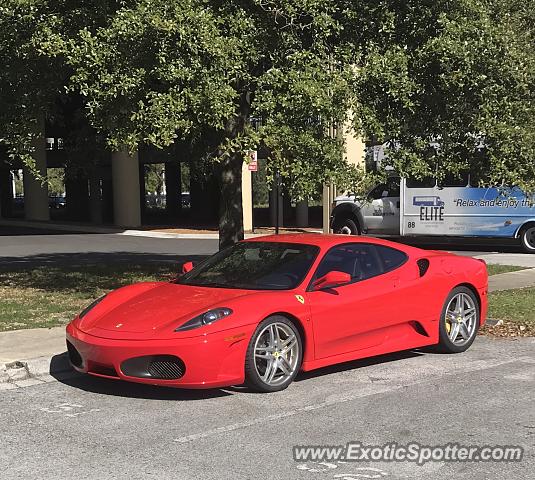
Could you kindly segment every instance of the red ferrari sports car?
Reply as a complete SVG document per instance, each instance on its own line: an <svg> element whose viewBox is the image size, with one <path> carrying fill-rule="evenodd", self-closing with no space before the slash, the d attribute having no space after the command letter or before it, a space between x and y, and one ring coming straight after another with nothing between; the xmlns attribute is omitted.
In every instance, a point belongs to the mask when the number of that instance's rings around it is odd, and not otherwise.
<svg viewBox="0 0 535 480"><path fill-rule="evenodd" d="M120 288L95 301L79 314L67 327L67 344L71 363L79 371L98 376L142 383L189 388L207 388L246 384L259 391L270 392L285 389L300 371L307 371L346 361L430 345L452 353L462 352L471 345L486 316L488 277L485 262L442 252L429 251L374 238L308 234L268 236L243 241L214 255L198 265L186 264L184 274L170 282L144 282Z"/></svg>

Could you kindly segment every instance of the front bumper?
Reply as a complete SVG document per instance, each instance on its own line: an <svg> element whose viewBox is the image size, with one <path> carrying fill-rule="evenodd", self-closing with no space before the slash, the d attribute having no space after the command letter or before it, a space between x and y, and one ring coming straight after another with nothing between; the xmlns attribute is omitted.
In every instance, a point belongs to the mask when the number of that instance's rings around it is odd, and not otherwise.
<svg viewBox="0 0 535 480"><path fill-rule="evenodd" d="M103 338L87 334L79 330L72 323L67 326L66 333L67 342L71 344L70 351L71 363L77 371L100 377L125 380L131 382L183 388L213 388L240 384L244 383L244 370L245 356L249 340L254 330L255 326L242 327L212 334L189 338L166 340L120 340ZM158 378L131 376L125 374L122 366L125 361L150 355L159 356L176 356L185 364L185 373L178 379L171 380ZM73 354L76 359L76 352L82 357L73 362Z"/></svg>

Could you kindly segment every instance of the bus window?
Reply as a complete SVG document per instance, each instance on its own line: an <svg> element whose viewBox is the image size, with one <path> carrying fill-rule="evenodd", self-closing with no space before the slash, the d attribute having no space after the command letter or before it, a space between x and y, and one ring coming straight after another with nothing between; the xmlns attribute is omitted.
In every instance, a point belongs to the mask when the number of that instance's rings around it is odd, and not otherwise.
<svg viewBox="0 0 535 480"><path fill-rule="evenodd" d="M421 179L407 179L406 184L407 188L432 188L436 186L436 182L434 178L432 177L425 177Z"/></svg>
<svg viewBox="0 0 535 480"><path fill-rule="evenodd" d="M439 187L464 187L469 186L469 174L466 172L464 172L459 174L447 173L443 181L439 182Z"/></svg>

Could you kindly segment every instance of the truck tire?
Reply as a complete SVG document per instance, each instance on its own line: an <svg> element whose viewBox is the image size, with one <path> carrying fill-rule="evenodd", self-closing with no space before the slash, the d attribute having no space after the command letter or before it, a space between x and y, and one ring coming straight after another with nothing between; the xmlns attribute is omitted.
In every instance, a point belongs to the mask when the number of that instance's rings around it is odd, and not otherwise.
<svg viewBox="0 0 535 480"><path fill-rule="evenodd" d="M355 235L359 235L360 231L357 224L355 220L349 217L340 217L335 219L333 223L333 229L334 233L338 234Z"/></svg>
<svg viewBox="0 0 535 480"><path fill-rule="evenodd" d="M531 223L522 228L522 230L520 233L520 241L522 248L526 253L530 253L535 254L535 223Z"/></svg>

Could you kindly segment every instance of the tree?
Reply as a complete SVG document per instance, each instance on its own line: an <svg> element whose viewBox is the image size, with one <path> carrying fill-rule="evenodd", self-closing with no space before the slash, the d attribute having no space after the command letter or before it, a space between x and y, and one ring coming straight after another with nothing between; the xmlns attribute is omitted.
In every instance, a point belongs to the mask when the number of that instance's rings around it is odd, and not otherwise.
<svg viewBox="0 0 535 480"><path fill-rule="evenodd" d="M241 194L241 170L248 151L263 144L270 153L270 173L277 169L283 177L299 179L291 184L297 196L308 196L325 180L348 178L342 160L343 145L341 139L329 135L329 127L346 122L349 109L351 69L337 45L339 8L317 0L272 2L266 1L139 0L129 2L108 16L101 26L82 29L76 37L65 38L60 35L55 39L73 70L71 84L86 100L89 117L93 125L106 134L110 148L135 150L142 143L165 149L178 138L187 138L202 145L205 157L214 162L221 188L220 243L223 247L243 238ZM261 119L255 129L253 119Z"/></svg>
<svg viewBox="0 0 535 480"><path fill-rule="evenodd" d="M31 165L32 142L39 135L43 135L41 128L43 116L51 107L62 86L62 66L60 61L54 61L39 53L37 38L42 25L43 5L39 2L24 0L5 0L0 6L0 62L2 66L0 70L0 142L7 146L10 157L19 156Z"/></svg>
<svg viewBox="0 0 535 480"><path fill-rule="evenodd" d="M47 117L51 119L61 115L58 105L67 101L66 89L72 71L66 61L63 42L58 42L59 38L72 38L84 27L95 27L101 19L116 7L117 2L105 0L3 0L0 6L0 77L0 143L6 147L10 158L20 160L32 169L33 163L32 153L35 147L34 141L43 137L43 120ZM33 174L39 175L34 169Z"/></svg>
<svg viewBox="0 0 535 480"><path fill-rule="evenodd" d="M393 0L381 2L381 7L367 7L376 17L374 39L362 56L355 82L355 90L358 101L356 111L360 126L367 136L377 138L379 143L388 142L390 163L401 173L408 176L438 175L439 180L449 174L467 172L484 179L485 184L516 184L528 191L535 191L535 115L534 88L535 82L534 1L522 2L515 0L443 0L430 2L410 1L401 3ZM362 45L361 37L356 37L355 44Z"/></svg>
<svg viewBox="0 0 535 480"><path fill-rule="evenodd" d="M486 183L512 182L528 190L535 190L533 89L535 72L533 0L384 0L376 3L363 0L322 1L318 0L90 0L7 0L2 10L0 48L3 58L13 55L5 72L0 73L0 87L6 92L7 109L0 119L0 129L9 131L12 148L19 132L28 132L29 118L49 104L65 84L82 98L90 123L104 136L111 150L136 149L145 143L162 149L181 139L192 143L201 163L210 162L218 175L221 190L220 241L222 248L242 238L241 171L247 152L260 146L268 152L268 179L276 171L284 178L296 199L311 195L322 182L332 181L355 190L367 183L363 173L344 165L341 126L352 125L354 131L390 145L390 161L401 174L419 177L437 172L441 176L469 171L486 174ZM7 97L27 92L23 105Z"/></svg>

